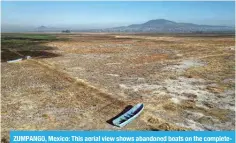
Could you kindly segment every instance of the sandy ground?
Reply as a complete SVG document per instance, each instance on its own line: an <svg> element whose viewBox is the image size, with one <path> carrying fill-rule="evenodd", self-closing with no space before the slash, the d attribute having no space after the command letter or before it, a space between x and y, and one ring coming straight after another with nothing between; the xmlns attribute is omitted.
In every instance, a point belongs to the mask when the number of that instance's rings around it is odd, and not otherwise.
<svg viewBox="0 0 236 143"><path fill-rule="evenodd" d="M90 130L98 129L115 130L233 130L235 127L235 96L234 77L235 79L234 56L235 51L234 42L234 37L174 37L118 35L58 35L62 37L71 38L67 41L57 41L44 43L45 46L55 48L49 52L60 55L49 58L34 58L17 63L2 63L2 108L1 112L2 120L2 131L4 138L8 138L7 134L9 130ZM140 102L144 103L145 108L142 114L130 124L123 128L119 128L110 124L110 120L124 110Z"/></svg>

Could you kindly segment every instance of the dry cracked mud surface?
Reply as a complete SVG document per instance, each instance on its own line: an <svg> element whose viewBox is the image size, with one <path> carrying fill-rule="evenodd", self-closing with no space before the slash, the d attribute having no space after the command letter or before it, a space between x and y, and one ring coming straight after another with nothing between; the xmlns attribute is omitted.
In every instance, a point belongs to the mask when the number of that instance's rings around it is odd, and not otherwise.
<svg viewBox="0 0 236 143"><path fill-rule="evenodd" d="M1 106L2 134L7 139L9 130L95 130L99 129L110 130L235 130L235 85L235 42L233 36L201 37L197 36L193 37L133 35L89 34L58 34L57 37L70 39L65 41L52 41L41 44L51 48L50 50L43 50L59 56L41 58L32 56L32 59L26 60L16 63L12 63L2 62ZM141 115L134 121L123 128L119 128L111 125L110 120L125 109L140 102L144 103L145 108ZM16 51L16 54L21 52Z"/></svg>

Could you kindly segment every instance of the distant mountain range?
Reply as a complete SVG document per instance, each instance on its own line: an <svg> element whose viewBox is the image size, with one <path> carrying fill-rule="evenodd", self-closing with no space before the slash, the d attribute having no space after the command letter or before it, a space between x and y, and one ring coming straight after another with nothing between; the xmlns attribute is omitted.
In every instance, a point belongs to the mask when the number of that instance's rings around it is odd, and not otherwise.
<svg viewBox="0 0 236 143"><path fill-rule="evenodd" d="M158 33L191 33L195 32L199 33L204 32L233 32L235 31L235 27L223 26L218 26L204 25L200 25L189 23L178 23L173 21L162 19L157 19L155 20L151 20L142 24L131 24L133 25L119 27L102 29L95 30L95 31L100 32L131 32Z"/></svg>
<svg viewBox="0 0 236 143"><path fill-rule="evenodd" d="M234 33L235 29L235 27L225 26L217 26L205 25L201 25L189 23L178 23L173 21L162 19L158 19L154 20L151 20L141 24L134 24L127 26L116 27L112 28L96 29L88 29L82 30L70 29L71 32L120 32L139 33L199 33L218 32L226 32ZM66 29L51 27L41 26L37 28L36 27L36 31L41 32L61 32L62 30L66 30Z"/></svg>

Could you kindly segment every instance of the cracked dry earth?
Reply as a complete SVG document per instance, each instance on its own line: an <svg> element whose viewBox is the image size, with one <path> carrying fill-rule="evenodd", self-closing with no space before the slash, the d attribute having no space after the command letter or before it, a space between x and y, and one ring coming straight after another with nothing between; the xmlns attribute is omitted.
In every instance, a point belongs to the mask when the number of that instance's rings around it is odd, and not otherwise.
<svg viewBox="0 0 236 143"><path fill-rule="evenodd" d="M1 87L2 91L1 99L2 107L1 111L2 121L2 134L7 137L9 130L92 130L96 129L113 130L232 130L235 128L235 89L234 83L235 73L234 61L235 45L234 37L175 37L119 35L74 34L76 35L56 35L59 37L70 39L66 41L57 41L44 43L44 45L55 48L51 52L58 54L61 56L48 58L34 58L16 63L2 63L2 83ZM142 114L135 120L122 129L111 125L109 121L129 105L134 105L141 102L145 104L145 108Z"/></svg>

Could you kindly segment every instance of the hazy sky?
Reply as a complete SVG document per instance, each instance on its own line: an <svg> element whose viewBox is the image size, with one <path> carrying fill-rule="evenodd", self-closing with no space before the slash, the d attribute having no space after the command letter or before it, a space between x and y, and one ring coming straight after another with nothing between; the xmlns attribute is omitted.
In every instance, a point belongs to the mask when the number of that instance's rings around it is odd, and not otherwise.
<svg viewBox="0 0 236 143"><path fill-rule="evenodd" d="M11 25L25 27L25 26L32 27L37 27L42 25L56 27L65 27L69 26L75 28L99 28L128 25L142 23L152 19L166 19L178 22L186 22L198 24L221 25L233 26L234 24L235 11L234 2L186 2L149 2L78 2L47 2L43 1L39 2L6 2L2 2L2 25Z"/></svg>

